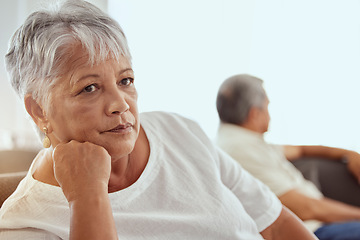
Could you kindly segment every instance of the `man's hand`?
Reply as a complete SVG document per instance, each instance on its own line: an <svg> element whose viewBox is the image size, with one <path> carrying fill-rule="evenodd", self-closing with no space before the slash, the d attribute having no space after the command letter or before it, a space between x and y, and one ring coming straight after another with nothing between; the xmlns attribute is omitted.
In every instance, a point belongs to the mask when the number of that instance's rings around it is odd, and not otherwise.
<svg viewBox="0 0 360 240"><path fill-rule="evenodd" d="M360 185L360 154L354 151L349 151L349 153L345 155L347 162L347 166L350 172L355 176L359 183Z"/></svg>

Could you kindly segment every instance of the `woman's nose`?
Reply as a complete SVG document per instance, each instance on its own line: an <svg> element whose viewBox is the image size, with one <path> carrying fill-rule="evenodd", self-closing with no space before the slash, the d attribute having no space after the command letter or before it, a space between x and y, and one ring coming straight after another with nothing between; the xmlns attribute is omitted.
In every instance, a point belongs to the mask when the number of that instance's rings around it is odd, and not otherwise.
<svg viewBox="0 0 360 240"><path fill-rule="evenodd" d="M127 102L125 96L126 98L126 94L121 92L122 91L118 89L109 94L108 99L107 111L107 115L120 115L129 110L130 107Z"/></svg>

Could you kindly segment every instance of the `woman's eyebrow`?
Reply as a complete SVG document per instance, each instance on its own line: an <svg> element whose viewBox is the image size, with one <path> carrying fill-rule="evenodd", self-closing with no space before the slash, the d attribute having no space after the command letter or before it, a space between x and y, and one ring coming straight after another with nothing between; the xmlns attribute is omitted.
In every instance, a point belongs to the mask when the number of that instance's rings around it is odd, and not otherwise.
<svg viewBox="0 0 360 240"><path fill-rule="evenodd" d="M83 76L76 80L75 79L75 83L79 82L87 78L96 78L101 77L97 74L88 74L84 76Z"/></svg>
<svg viewBox="0 0 360 240"><path fill-rule="evenodd" d="M129 67L129 68L124 69L120 71L119 71L118 75L120 75L124 73L125 72L129 71L133 72L133 69Z"/></svg>
<svg viewBox="0 0 360 240"><path fill-rule="evenodd" d="M70 81L70 85L73 86L74 86L80 82L88 78L98 78L101 76L97 74L87 74L83 76L82 76L79 78L72 78L71 76Z"/></svg>
<svg viewBox="0 0 360 240"><path fill-rule="evenodd" d="M79 77L81 78L75 79L72 81L71 81L73 86L74 85L88 78L98 78L101 76L98 74L86 74L86 75ZM133 72L133 69L131 68L125 68L127 69L122 69L122 70L118 72L118 76L119 76L125 72L129 71Z"/></svg>

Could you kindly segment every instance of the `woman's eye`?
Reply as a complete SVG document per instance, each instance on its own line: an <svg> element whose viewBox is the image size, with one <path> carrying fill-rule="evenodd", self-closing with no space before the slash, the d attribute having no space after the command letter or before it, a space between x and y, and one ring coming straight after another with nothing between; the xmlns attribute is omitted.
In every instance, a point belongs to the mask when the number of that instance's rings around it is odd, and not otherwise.
<svg viewBox="0 0 360 240"><path fill-rule="evenodd" d="M134 81L134 79L132 78L125 78L120 81L120 85L127 86L131 85Z"/></svg>
<svg viewBox="0 0 360 240"><path fill-rule="evenodd" d="M95 85L93 84L91 85L90 85L84 88L83 91L84 92L89 93L93 92L97 89Z"/></svg>

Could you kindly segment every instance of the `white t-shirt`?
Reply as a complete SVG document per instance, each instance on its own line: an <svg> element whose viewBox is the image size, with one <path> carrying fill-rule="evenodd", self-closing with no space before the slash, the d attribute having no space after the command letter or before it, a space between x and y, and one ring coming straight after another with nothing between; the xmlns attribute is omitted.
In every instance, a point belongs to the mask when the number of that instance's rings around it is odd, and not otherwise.
<svg viewBox="0 0 360 240"><path fill-rule="evenodd" d="M264 185L249 174L227 155L213 145L196 123L177 115L159 112L141 114L140 119L150 144L150 155L147 165L139 179L132 186L109 195L119 239L263 239L259 233L273 223L279 216L282 206L274 194ZM70 218L68 204L60 188L43 183L32 178L33 167L12 196L4 203L0 211L0 239L69 239L69 222Z"/></svg>
<svg viewBox="0 0 360 240"><path fill-rule="evenodd" d="M314 198L323 198L322 194L313 183L305 179L298 169L286 159L282 146L269 144L264 140L263 135L249 130L233 124L221 123L219 127L216 142L218 146L226 152L239 163L245 169L268 186L278 197L291 190L295 189L307 196ZM305 223L310 230L314 231L322 224L317 221L306 221Z"/></svg>

